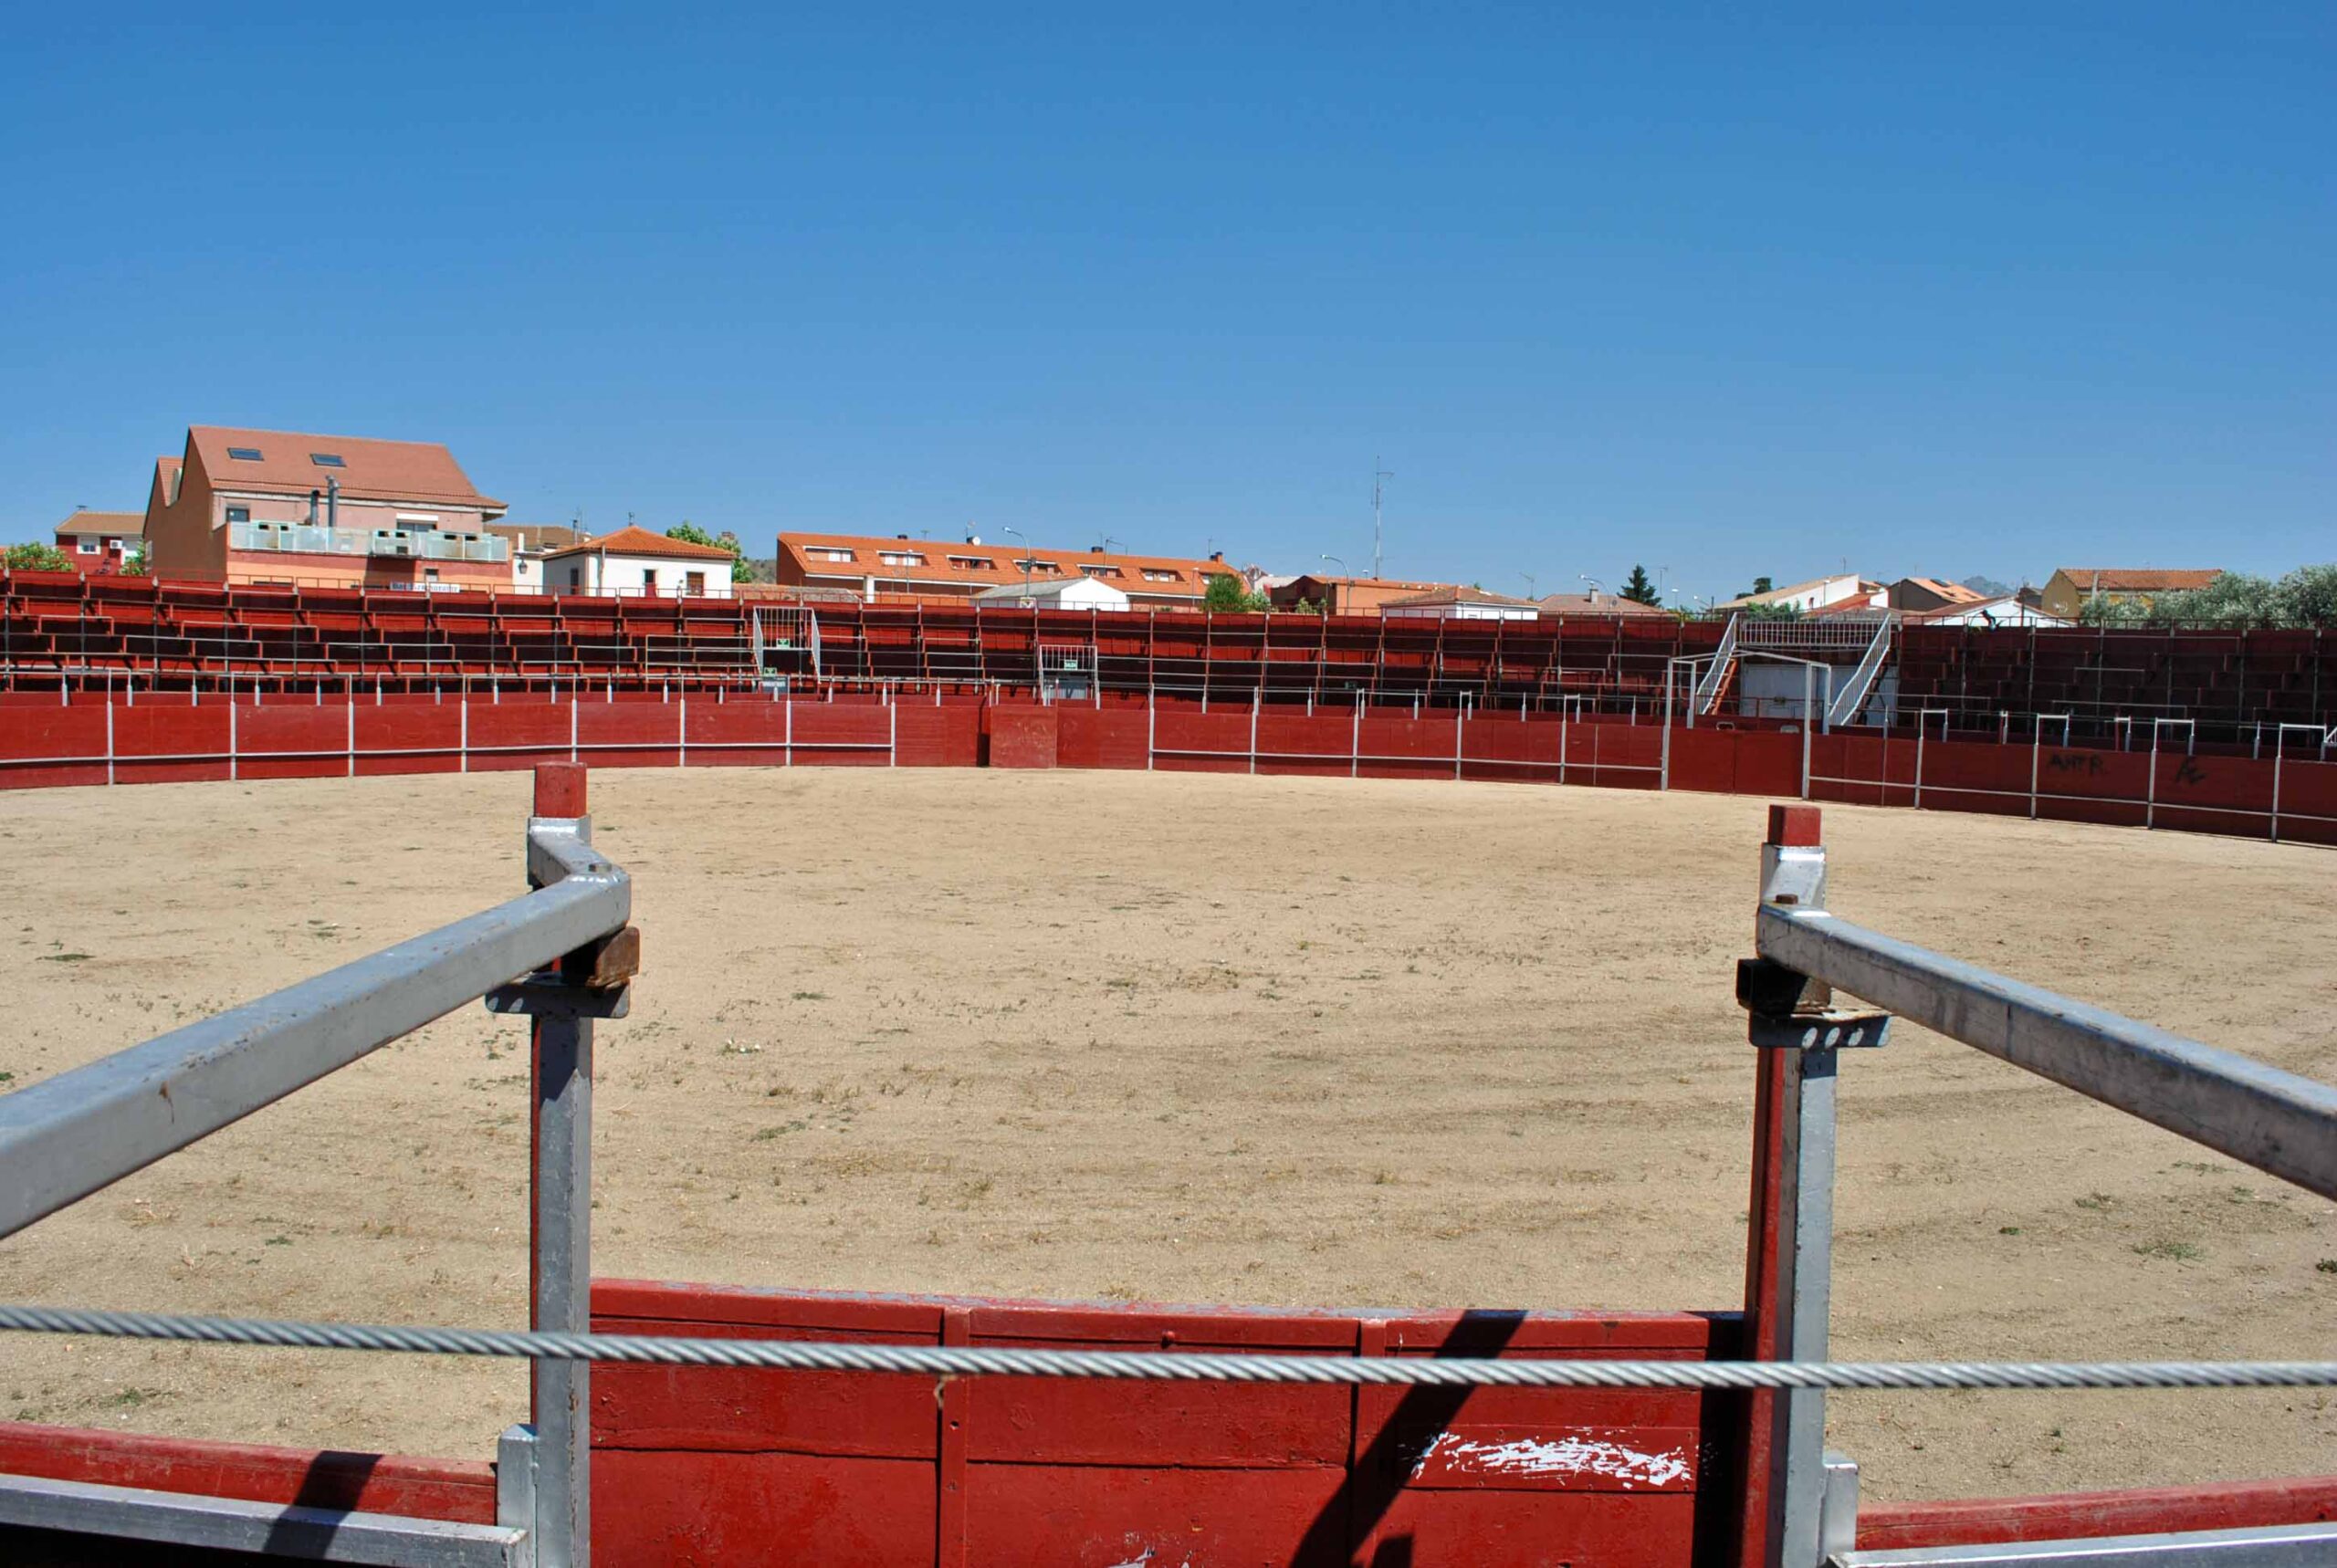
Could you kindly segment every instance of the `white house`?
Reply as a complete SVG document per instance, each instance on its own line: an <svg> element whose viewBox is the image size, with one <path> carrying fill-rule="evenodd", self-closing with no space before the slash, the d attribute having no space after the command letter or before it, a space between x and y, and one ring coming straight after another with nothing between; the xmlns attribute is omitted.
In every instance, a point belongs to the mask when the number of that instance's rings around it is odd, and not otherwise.
<svg viewBox="0 0 2337 1568"><path fill-rule="evenodd" d="M1049 580L1037 578L983 590L971 596L971 602L981 607L1017 606L1025 608L1107 612L1126 612L1131 607L1130 594L1105 581L1086 577Z"/></svg>
<svg viewBox="0 0 2337 1568"><path fill-rule="evenodd" d="M539 593L545 591L544 561L551 552L585 541L586 536L578 528L557 525L490 523L483 526L483 532L507 540L510 547L513 588L519 592Z"/></svg>
<svg viewBox="0 0 2337 1568"><path fill-rule="evenodd" d="M1540 602L1474 588L1445 585L1415 594L1386 600L1378 606L1382 618L1534 621L1541 612Z"/></svg>
<svg viewBox="0 0 2337 1568"><path fill-rule="evenodd" d="M1907 621L1923 625L1964 625L1991 627L2030 627L2059 628L2075 625L2074 621L2047 613L2035 606L2024 604L2015 595L1968 602L1909 616Z"/></svg>
<svg viewBox="0 0 2337 1568"><path fill-rule="evenodd" d="M665 597L731 597L736 558L728 549L687 543L631 525L612 533L550 551L542 557L543 591L554 594Z"/></svg>
<svg viewBox="0 0 2337 1568"><path fill-rule="evenodd" d="M1732 600L1717 607L1722 610L1741 610L1757 606L1795 610L1806 613L1834 607L1860 609L1886 607L1889 591L1882 585L1864 580L1854 574L1841 574L1813 580Z"/></svg>

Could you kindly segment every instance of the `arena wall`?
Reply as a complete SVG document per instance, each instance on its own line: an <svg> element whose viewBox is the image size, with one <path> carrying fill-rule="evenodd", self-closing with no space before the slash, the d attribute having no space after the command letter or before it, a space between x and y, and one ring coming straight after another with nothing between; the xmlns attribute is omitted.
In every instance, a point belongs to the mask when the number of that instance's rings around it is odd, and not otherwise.
<svg viewBox="0 0 2337 1568"><path fill-rule="evenodd" d="M2337 763L2304 743L2269 756L2229 747L2132 751L2049 744L2041 735L2005 742L1887 733L1808 735L1778 727L1698 727L1631 723L1622 717L1356 707L1306 712L1286 706L1178 703L1049 706L982 700L806 700L755 693L675 695L648 691L601 698L227 700L183 693L130 704L85 698L0 701L0 788L507 770L560 758L616 767L792 766L1064 768L1541 783L1695 791L1975 812L2337 844Z"/></svg>

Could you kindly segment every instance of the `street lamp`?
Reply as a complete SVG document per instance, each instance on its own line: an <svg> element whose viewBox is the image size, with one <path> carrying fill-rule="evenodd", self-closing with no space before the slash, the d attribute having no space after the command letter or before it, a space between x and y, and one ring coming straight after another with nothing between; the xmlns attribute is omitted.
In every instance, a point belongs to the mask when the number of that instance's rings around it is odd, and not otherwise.
<svg viewBox="0 0 2337 1568"><path fill-rule="evenodd" d="M1342 577L1349 577L1350 573L1343 559L1328 554L1323 554L1318 558L1324 561L1338 564ZM1331 601L1327 612L1334 614L1338 613L1336 580L1333 580Z"/></svg>
<svg viewBox="0 0 2337 1568"><path fill-rule="evenodd" d="M1587 574L1578 574L1579 580L1587 584L1594 600L1603 589L1603 584Z"/></svg>

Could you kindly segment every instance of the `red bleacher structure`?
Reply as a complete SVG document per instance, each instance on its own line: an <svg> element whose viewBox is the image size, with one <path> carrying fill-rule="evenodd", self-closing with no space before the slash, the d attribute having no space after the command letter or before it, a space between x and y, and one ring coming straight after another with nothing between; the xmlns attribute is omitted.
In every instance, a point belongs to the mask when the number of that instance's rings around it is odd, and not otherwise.
<svg viewBox="0 0 2337 1568"><path fill-rule="evenodd" d="M614 689L707 689L781 682L789 688L1037 692L1074 670L1079 695L1270 705L1414 704L1491 710L1660 715L1674 661L1713 657L1723 646L1723 622L1586 614L1503 622L1168 612L1118 614L759 599L590 598L221 585L23 572L0 575L0 691L186 690L435 692L466 683L552 694L586 682ZM2009 716L2052 716L2069 740L2160 720L2194 726L2192 739L2238 740L2283 726L2337 726L2337 634L2322 630L2201 631L1906 626L1891 631L1889 695L1863 716L1886 727L1998 732ZM1708 708L1732 717L1766 717L1755 701L1736 702L1733 658Z"/></svg>

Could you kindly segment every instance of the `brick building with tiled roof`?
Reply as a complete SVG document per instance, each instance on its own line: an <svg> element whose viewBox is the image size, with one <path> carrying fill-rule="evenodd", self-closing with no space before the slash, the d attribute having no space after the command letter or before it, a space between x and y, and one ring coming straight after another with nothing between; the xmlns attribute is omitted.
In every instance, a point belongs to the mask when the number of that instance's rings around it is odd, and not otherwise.
<svg viewBox="0 0 2337 1568"><path fill-rule="evenodd" d="M783 533L779 536L774 580L778 585L848 590L865 601L896 594L967 600L986 590L1023 583L1091 577L1127 594L1133 609L1200 609L1212 576L1240 577L1217 556L1207 560L1113 553L1096 548L1084 552L1001 545L973 538L962 543L917 538L816 533Z"/></svg>
<svg viewBox="0 0 2337 1568"><path fill-rule="evenodd" d="M232 582L323 583L390 587L508 587L511 580L508 542L485 533L485 525L503 516L505 504L480 493L442 444L194 425L181 456L157 459L144 523L151 566L156 577Z"/></svg>

